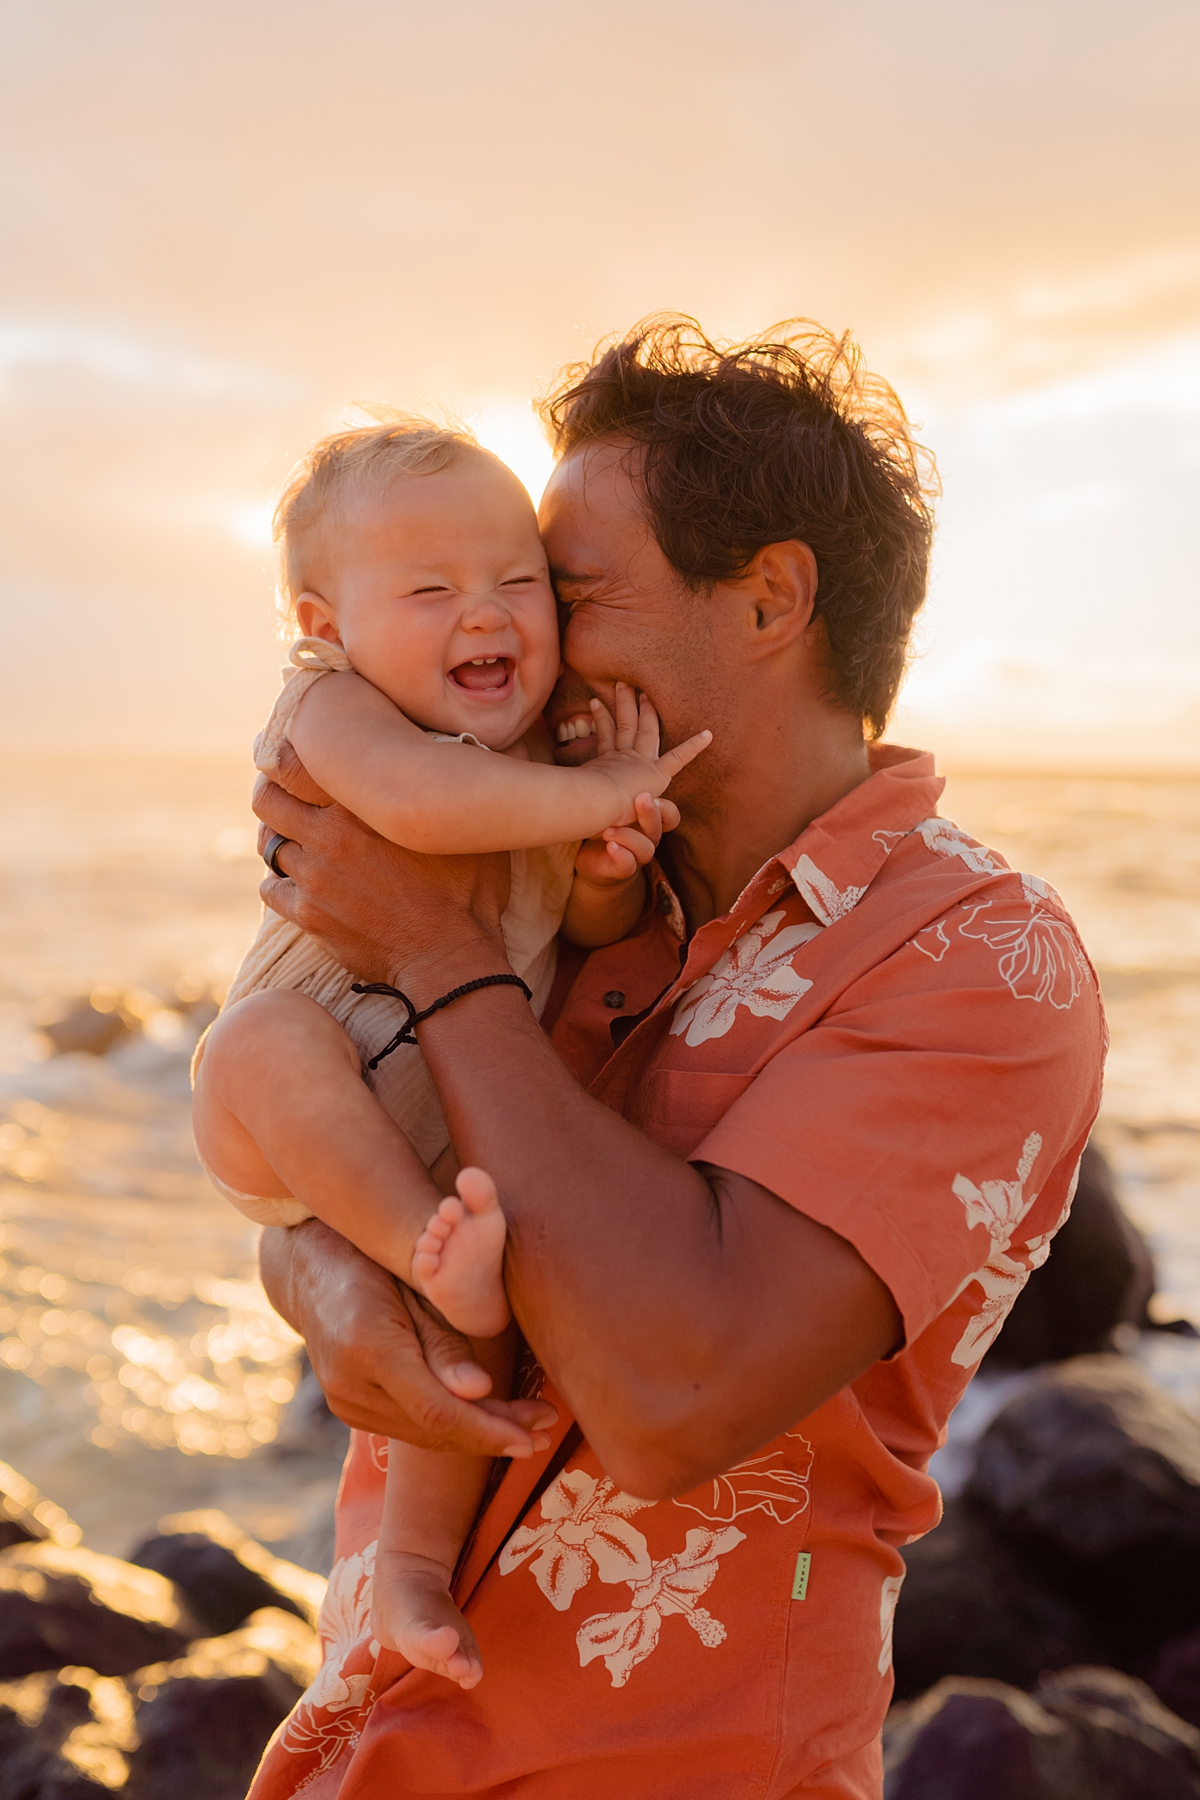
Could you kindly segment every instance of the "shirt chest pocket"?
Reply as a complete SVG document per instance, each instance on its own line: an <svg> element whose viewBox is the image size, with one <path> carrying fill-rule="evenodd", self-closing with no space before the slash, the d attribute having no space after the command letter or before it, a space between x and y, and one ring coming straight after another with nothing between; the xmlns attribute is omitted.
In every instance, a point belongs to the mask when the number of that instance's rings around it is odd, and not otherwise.
<svg viewBox="0 0 1200 1800"><path fill-rule="evenodd" d="M661 1069L650 1072L642 1084L628 1117L659 1144L686 1159L751 1084L754 1076L742 1074Z"/></svg>

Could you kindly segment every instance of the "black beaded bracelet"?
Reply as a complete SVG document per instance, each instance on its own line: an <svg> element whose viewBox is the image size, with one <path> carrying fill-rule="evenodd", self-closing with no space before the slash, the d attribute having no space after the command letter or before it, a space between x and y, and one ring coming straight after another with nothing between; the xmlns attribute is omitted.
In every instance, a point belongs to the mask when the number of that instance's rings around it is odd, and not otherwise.
<svg viewBox="0 0 1200 1800"><path fill-rule="evenodd" d="M416 1027L453 1002L477 990L503 985L520 987L527 1000L532 1001L531 989L514 972L477 978L441 996L423 1011L418 1011L411 999L400 990L385 983L352 984L352 991L361 994L385 995L400 1000L409 1014L405 1023L383 1050L369 1060L367 1066L372 1071L388 1056L399 1047L406 1044L416 1045Z"/></svg>

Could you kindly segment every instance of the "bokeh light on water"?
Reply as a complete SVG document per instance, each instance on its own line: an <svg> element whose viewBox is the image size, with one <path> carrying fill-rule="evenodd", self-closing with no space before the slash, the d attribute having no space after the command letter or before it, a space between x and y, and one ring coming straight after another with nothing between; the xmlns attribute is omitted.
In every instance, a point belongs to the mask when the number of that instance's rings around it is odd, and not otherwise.
<svg viewBox="0 0 1200 1800"><path fill-rule="evenodd" d="M59 1371L77 1378L91 1415L90 1441L119 1455L131 1440L199 1455L245 1456L275 1438L279 1414L294 1392L298 1339L270 1307L253 1273L247 1233L235 1218L226 1234L224 1211L194 1190L202 1182L176 1118L173 1146L160 1142L152 1186L169 1191L130 1200L139 1183L128 1163L129 1135L145 1135L166 1107L179 1114L180 1095L154 1098L113 1080L108 1068L91 1057L72 1072L61 1111L24 1094L0 1110L0 1364L39 1383ZM179 1077L150 1037L139 1049L143 1065ZM134 1119L115 1119L114 1088L140 1101ZM124 1164L126 1198L102 1192L120 1178ZM171 1167L170 1148L182 1153L183 1167Z"/></svg>

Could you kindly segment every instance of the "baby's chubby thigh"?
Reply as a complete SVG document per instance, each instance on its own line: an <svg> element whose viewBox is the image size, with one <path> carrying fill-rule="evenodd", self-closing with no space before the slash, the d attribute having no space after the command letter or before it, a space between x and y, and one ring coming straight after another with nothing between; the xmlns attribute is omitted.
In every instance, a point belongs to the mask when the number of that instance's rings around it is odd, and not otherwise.
<svg viewBox="0 0 1200 1800"><path fill-rule="evenodd" d="M291 1149L330 1118L337 1090L347 1081L361 1088L360 1058L346 1030L313 999L292 989L274 988L250 994L223 1012L206 1033L193 1066L193 1123L200 1159L221 1182L242 1193L284 1198L291 1191L274 1166L272 1152L285 1142Z"/></svg>

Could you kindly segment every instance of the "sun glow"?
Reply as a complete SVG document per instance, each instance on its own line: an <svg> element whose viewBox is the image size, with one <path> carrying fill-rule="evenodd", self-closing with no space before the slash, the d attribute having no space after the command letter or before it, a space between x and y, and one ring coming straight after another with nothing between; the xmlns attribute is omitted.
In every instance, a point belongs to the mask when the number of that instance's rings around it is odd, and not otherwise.
<svg viewBox="0 0 1200 1800"><path fill-rule="evenodd" d="M468 413L467 422L482 445L499 457L522 481L536 507L551 472L554 459L535 414L528 402L505 399Z"/></svg>

